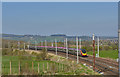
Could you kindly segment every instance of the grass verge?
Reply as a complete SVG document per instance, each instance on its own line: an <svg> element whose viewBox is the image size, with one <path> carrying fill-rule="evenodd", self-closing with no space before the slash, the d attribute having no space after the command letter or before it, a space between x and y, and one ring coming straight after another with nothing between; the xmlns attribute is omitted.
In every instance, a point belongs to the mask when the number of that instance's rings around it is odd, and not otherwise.
<svg viewBox="0 0 120 77"><path fill-rule="evenodd" d="M106 58L117 59L118 57L118 51L116 50L109 50L107 51L100 51L99 56L102 57ZM90 51L86 53L89 55L93 55L93 53L94 52ZM96 50L95 54L99 53L97 52Z"/></svg>

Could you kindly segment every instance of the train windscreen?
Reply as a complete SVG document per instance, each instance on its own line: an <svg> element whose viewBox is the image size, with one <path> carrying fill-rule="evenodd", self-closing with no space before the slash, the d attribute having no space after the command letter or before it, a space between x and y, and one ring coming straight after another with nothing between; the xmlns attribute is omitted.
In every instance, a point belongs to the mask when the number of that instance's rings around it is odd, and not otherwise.
<svg viewBox="0 0 120 77"><path fill-rule="evenodd" d="M81 52L86 53L86 50L84 49L81 50L83 51Z"/></svg>

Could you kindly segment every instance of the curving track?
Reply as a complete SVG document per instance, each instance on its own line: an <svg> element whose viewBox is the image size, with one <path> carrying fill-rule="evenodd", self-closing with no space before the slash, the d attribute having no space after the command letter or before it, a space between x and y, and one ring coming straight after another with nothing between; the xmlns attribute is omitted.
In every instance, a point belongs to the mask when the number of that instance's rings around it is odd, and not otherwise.
<svg viewBox="0 0 120 77"><path fill-rule="evenodd" d="M96 59L95 64L95 71L101 73L105 75L118 75L118 62L117 62L113 60L106 59L102 58L97 58L98 57L96 57L95 61ZM93 62L93 57L91 56L87 56L89 57L79 57L79 63L81 63L85 65L90 67L91 68L92 68ZM76 55L73 55L69 54L68 53L69 59L76 60L77 56L76 58ZM66 57L66 53L64 53L60 51L56 52L58 53L58 55L65 57ZM55 50L49 50L51 51L47 51L54 54L55 54Z"/></svg>
<svg viewBox="0 0 120 77"><path fill-rule="evenodd" d="M97 60L99 61L96 61L95 65L96 69L95 67L96 70L94 71L101 73L103 73L105 75L118 75L118 69L117 71L118 67L115 67L115 69L109 67L109 64L103 62L102 64L101 60ZM85 57L79 57L79 63L81 63L85 65L90 67L91 68L92 68L93 62L93 58ZM69 54L69 59L76 60L77 57L74 55ZM66 57L66 54L61 52L58 52L58 55L65 57ZM51 53L55 54L55 52L53 51L48 51Z"/></svg>

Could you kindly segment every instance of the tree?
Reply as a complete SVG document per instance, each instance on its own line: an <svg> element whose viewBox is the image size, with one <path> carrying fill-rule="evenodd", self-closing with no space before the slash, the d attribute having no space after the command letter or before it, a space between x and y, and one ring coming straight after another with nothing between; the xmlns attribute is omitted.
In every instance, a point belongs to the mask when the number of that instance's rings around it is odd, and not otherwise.
<svg viewBox="0 0 120 77"><path fill-rule="evenodd" d="M42 52L40 55L43 60L45 60L47 56L47 52L45 47L44 49L43 47Z"/></svg>

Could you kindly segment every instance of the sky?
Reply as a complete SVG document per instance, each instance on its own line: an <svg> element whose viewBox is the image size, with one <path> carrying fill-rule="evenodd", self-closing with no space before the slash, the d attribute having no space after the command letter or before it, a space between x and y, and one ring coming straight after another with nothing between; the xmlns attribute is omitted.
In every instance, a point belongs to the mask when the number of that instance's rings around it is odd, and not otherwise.
<svg viewBox="0 0 120 77"><path fill-rule="evenodd" d="M92 36L93 32L96 36L118 36L118 3L116 2L3 2L2 7L2 29L3 33L12 34L24 35L25 34L43 35L48 36L52 34L65 34L69 36L80 36L84 35L88 36Z"/></svg>

